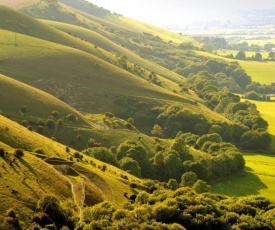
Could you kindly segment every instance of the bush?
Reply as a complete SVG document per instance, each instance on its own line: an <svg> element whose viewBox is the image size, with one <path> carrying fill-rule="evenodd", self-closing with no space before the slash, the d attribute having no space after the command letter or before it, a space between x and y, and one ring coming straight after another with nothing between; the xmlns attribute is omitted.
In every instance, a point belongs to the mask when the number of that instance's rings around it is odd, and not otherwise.
<svg viewBox="0 0 275 230"><path fill-rule="evenodd" d="M5 154L5 150L2 148L0 148L0 157L4 157Z"/></svg>
<svg viewBox="0 0 275 230"><path fill-rule="evenodd" d="M62 119L58 119L57 122L57 127L62 128L63 126L63 120Z"/></svg>
<svg viewBox="0 0 275 230"><path fill-rule="evenodd" d="M78 152L75 152L74 155L75 158L79 159L83 159L83 155Z"/></svg>
<svg viewBox="0 0 275 230"><path fill-rule="evenodd" d="M68 114L66 117L67 120L71 122L77 122L78 120L78 119L75 115L71 114Z"/></svg>
<svg viewBox="0 0 275 230"><path fill-rule="evenodd" d="M55 124L53 120L52 119L48 119L46 122L46 124L47 128L51 129L55 129Z"/></svg>
<svg viewBox="0 0 275 230"><path fill-rule="evenodd" d="M34 222L38 224L42 227L44 227L49 224L52 224L53 223L51 219L47 213L43 212L40 212L36 213L36 214L32 216L31 220L33 221L31 222Z"/></svg>
<svg viewBox="0 0 275 230"><path fill-rule="evenodd" d="M14 153L14 156L18 158L22 158L24 155L24 154L23 150L19 149L16 149Z"/></svg>
<svg viewBox="0 0 275 230"><path fill-rule="evenodd" d="M37 133L42 134L45 132L45 128L43 126L39 125L39 127L38 125L36 129Z"/></svg>
<svg viewBox="0 0 275 230"><path fill-rule="evenodd" d="M52 116L56 118L59 117L59 112L55 110L54 109L51 113Z"/></svg>

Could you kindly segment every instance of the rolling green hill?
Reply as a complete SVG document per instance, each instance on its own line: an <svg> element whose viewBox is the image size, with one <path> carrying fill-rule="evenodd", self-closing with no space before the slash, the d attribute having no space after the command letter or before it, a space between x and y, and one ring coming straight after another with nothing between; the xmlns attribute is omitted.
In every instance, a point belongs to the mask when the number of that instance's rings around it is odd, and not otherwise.
<svg viewBox="0 0 275 230"><path fill-rule="evenodd" d="M54 228L46 225L55 222L56 226L65 219L76 222L70 228L79 222L79 229L109 228L113 224L122 229L147 228L147 224L153 229L201 229L206 226L210 229L240 229L245 225L249 229L272 229L271 219L275 212L274 204L264 198L237 199L208 193L211 187L206 183L213 183L212 191L235 196L262 195L274 200L272 181L273 157L246 154L246 169L243 156L237 147L246 147L248 142L256 137L268 146L267 124L262 120L254 105L240 101L240 97L230 92L229 86L243 86L237 77L247 77L236 74L236 79L230 76L230 71L238 70L238 64L214 61L217 56L196 50L201 46L193 39L115 14L82 0L42 0L33 5L27 0L18 2L12 6L26 5L20 12L0 5L0 188L0 229L15 228L17 217L23 229L35 229L35 222L46 228ZM41 198L53 193L59 202L50 212L46 211L51 205L41 208ZM272 110L263 115L271 119ZM252 132L254 136L245 136ZM51 202L56 198L49 197Z"/></svg>
<svg viewBox="0 0 275 230"><path fill-rule="evenodd" d="M63 22L76 25L75 27L59 23L49 22L44 21L45 23L61 29L67 34L68 32L72 35L79 37L78 39L75 39L75 47L85 51L91 52L95 55L99 56L99 52L95 52L94 45L102 48L103 49L121 56L126 55L129 61L151 71L156 73L161 76L174 82L178 83L185 80L180 75L154 63L144 59L119 45L123 41L115 40L120 37L109 32L108 32L102 24L106 23L100 19L90 15L82 14L62 4L57 3L53 6L45 3L46 2L41 2L29 8L26 8L21 11L37 18ZM117 28L117 24L111 25L124 35L129 33L129 29L124 29L121 32L121 27ZM83 48L83 42L79 43L81 38L93 44L92 46L86 42ZM130 35L137 38L141 33L135 35L130 31ZM43 37L47 40L57 42L48 37ZM60 44L68 45L64 41L58 41ZM105 59L112 59L109 54ZM66 35L63 34L63 40ZM99 57L103 57L101 53ZM82 28L86 28L86 30ZM93 18L86 18L91 17Z"/></svg>
<svg viewBox="0 0 275 230"><path fill-rule="evenodd" d="M30 222L29 216L33 214L38 200L47 194L53 194L63 201L67 199L82 209L84 205L93 205L104 200L108 200L117 203L125 202L124 192L132 193L129 181L135 181L140 183L140 180L110 165L104 164L108 170L101 170L103 163L93 158L86 156L81 160L77 160L73 154L73 149L69 152L65 151L65 146L40 135L30 131L16 123L0 115L0 148L7 152L5 155L1 155L0 160L1 165L0 170L1 197L0 220L0 227L3 229L7 227L4 217L5 212L9 209L13 209L19 217L25 227L29 226ZM24 155L19 158L15 157L14 153L17 148L24 148ZM122 179L121 175L127 176L127 180ZM75 210L76 216L80 210ZM38 149L39 153L32 153ZM84 200L81 198L84 193Z"/></svg>

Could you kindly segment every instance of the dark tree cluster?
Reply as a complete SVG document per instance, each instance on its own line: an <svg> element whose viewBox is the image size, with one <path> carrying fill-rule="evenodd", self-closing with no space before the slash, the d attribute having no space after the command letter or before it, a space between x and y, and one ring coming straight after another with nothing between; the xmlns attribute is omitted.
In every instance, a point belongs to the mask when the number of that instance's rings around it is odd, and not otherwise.
<svg viewBox="0 0 275 230"><path fill-rule="evenodd" d="M241 199L235 198L230 198L223 196L206 193L198 194L193 189L185 187L174 191L170 191L159 189L152 194L145 192L140 192L136 197L135 201L131 203L127 203L117 206L109 202L104 202L92 207L85 208L83 212L83 221L78 224L76 229L161 229L194 230L201 229L210 230L217 229L221 230L236 229L244 229L248 230L263 229L270 230L275 228L273 218L275 214L274 205L267 199L260 197L254 197Z"/></svg>

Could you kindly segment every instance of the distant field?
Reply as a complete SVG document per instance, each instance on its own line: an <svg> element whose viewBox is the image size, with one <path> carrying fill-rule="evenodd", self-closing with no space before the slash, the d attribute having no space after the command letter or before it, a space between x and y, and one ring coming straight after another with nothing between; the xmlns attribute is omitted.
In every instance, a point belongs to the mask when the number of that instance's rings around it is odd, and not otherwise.
<svg viewBox="0 0 275 230"><path fill-rule="evenodd" d="M221 181L212 186L212 192L232 196L249 196L254 195L267 197L267 198L275 202L275 185L274 181L275 179L275 155L262 155L250 153L244 154L246 162L246 167L244 172L236 176L230 178L226 180Z"/></svg>
<svg viewBox="0 0 275 230"><path fill-rule="evenodd" d="M246 165L245 172L213 185L212 190L214 192L223 194L231 196L245 196L254 195L265 196L275 202L275 154L266 155L250 153L245 153L244 156L246 161ZM269 131L272 136L272 143L270 149L273 152L275 152L275 102L259 102L251 101L255 103L263 118L268 121L269 125Z"/></svg>
<svg viewBox="0 0 275 230"><path fill-rule="evenodd" d="M275 81L275 62L267 62L247 61L243 61L232 59L227 58L205 52L199 51L194 51L199 55L206 56L208 57L226 60L227 61L229 62L238 61L240 64L252 78L253 81L259 82L263 84L270 84Z"/></svg>
<svg viewBox="0 0 275 230"><path fill-rule="evenodd" d="M275 82L275 62L264 62L246 61L238 61L241 65L251 77L252 77L253 81L259 82L263 84L269 84L273 82Z"/></svg>
<svg viewBox="0 0 275 230"><path fill-rule="evenodd" d="M233 54L234 58L236 56L239 51L237 50L220 50L219 49L218 54L224 56L228 55ZM246 51L245 54L246 52L246 57L249 58L256 54L258 52L250 52ZM263 58L266 59L264 58L268 58L268 56L269 52L259 52L261 53Z"/></svg>
<svg viewBox="0 0 275 230"><path fill-rule="evenodd" d="M270 147L270 150L273 152L275 152L275 102L261 102L251 101L256 104L257 108L260 112L262 117L268 122L269 126L268 130L269 132L272 136L272 143Z"/></svg>

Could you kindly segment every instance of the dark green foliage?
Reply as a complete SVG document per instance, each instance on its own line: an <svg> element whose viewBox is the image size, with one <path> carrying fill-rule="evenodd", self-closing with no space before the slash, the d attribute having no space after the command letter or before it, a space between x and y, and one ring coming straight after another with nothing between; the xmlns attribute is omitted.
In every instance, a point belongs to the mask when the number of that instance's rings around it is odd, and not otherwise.
<svg viewBox="0 0 275 230"><path fill-rule="evenodd" d="M49 118L46 122L46 125L48 129L55 129L55 125L54 120L50 119Z"/></svg>
<svg viewBox="0 0 275 230"><path fill-rule="evenodd" d="M261 100L261 95L255 92L255 91L251 91L245 94L244 95L244 96L246 99L255 100L257 101Z"/></svg>
<svg viewBox="0 0 275 230"><path fill-rule="evenodd" d="M45 130L44 126L39 125L39 126L36 127L36 129L37 133L42 134L44 134Z"/></svg>
<svg viewBox="0 0 275 230"><path fill-rule="evenodd" d="M14 153L14 156L18 158L22 158L24 155L24 151L21 149L16 149Z"/></svg>
<svg viewBox="0 0 275 230"><path fill-rule="evenodd" d="M75 115L71 114L68 114L66 117L67 120L71 122L77 122L78 120L78 119Z"/></svg>
<svg viewBox="0 0 275 230"><path fill-rule="evenodd" d="M199 180L195 182L192 188L198 193L202 193L209 192L211 188L212 187L205 182L206 181Z"/></svg>
<svg viewBox="0 0 275 230"><path fill-rule="evenodd" d="M22 113L26 113L27 111L27 107L26 106L22 106L20 110Z"/></svg>
<svg viewBox="0 0 275 230"><path fill-rule="evenodd" d="M62 119L58 119L57 122L57 126L58 128L62 128L63 126L63 120Z"/></svg>
<svg viewBox="0 0 275 230"><path fill-rule="evenodd" d="M76 152L72 155L76 158L79 159L83 159L83 155L78 152Z"/></svg>
<svg viewBox="0 0 275 230"><path fill-rule="evenodd" d="M23 228L20 225L20 223L15 211L13 210L15 209L8 209L6 212L5 218L5 222L9 225L10 229L22 230L21 229Z"/></svg>
<svg viewBox="0 0 275 230"><path fill-rule="evenodd" d="M0 157L4 157L5 155L5 150L2 148L0 148Z"/></svg>
<svg viewBox="0 0 275 230"><path fill-rule="evenodd" d="M179 131L186 132L192 132L192 133L201 135L205 133L206 133L209 128L210 124L209 123L204 116L200 114L196 114L192 113L188 110L181 109L180 107L176 106L170 106L161 113L157 118L157 123L161 126L163 131L163 135L166 137L175 137Z"/></svg>
<svg viewBox="0 0 275 230"><path fill-rule="evenodd" d="M220 143L222 140L221 136L219 134L215 133L211 134L206 134L197 139L196 144L200 149L202 148L204 143L208 141L214 142L216 143Z"/></svg>
<svg viewBox="0 0 275 230"><path fill-rule="evenodd" d="M243 51L239 51L236 55L236 59L242 60L246 59L246 53Z"/></svg>
<svg viewBox="0 0 275 230"><path fill-rule="evenodd" d="M70 148L67 146L66 146L65 150L68 154L70 152Z"/></svg>
<svg viewBox="0 0 275 230"><path fill-rule="evenodd" d="M198 179L196 173L192 172L185 172L187 173L182 174L181 178L181 182L180 185L184 187L191 187L196 183Z"/></svg>
<svg viewBox="0 0 275 230"><path fill-rule="evenodd" d="M51 113L51 115L55 118L59 117L59 112L55 110L54 109Z"/></svg>
<svg viewBox="0 0 275 230"><path fill-rule="evenodd" d="M118 164L117 156L114 154L108 149L104 147L95 147L93 148L89 148L84 151L84 154L90 155L90 156L94 157L99 160L115 166L118 167L119 167L119 162Z"/></svg>
<svg viewBox="0 0 275 230"><path fill-rule="evenodd" d="M141 169L138 163L138 162L133 159L129 157L126 157L122 158L119 162L121 168L129 173L138 177L141 177Z"/></svg>
<svg viewBox="0 0 275 230"><path fill-rule="evenodd" d="M98 143L95 139L91 138L90 138L87 143L87 147L89 148L96 147L100 147L101 145L101 143Z"/></svg>
<svg viewBox="0 0 275 230"><path fill-rule="evenodd" d="M47 225L52 224L53 224L53 222L47 213L43 212L39 212L33 215L31 220L39 225L39 226L44 227Z"/></svg>
<svg viewBox="0 0 275 230"><path fill-rule="evenodd" d="M128 157L136 161L141 169L141 176L147 178L153 176L152 169L152 165L149 159L149 155L148 154L142 146L137 144L136 142L129 141L123 142L125 143L120 144L116 151L118 160L120 160L124 158L124 157Z"/></svg>
<svg viewBox="0 0 275 230"><path fill-rule="evenodd" d="M242 199L225 197L220 195L206 193L198 194L193 189L184 187L174 191L162 190L155 191L152 195L145 192L139 192L134 203L116 206L108 202L104 202L95 206L85 208L83 214L83 224L84 229L110 229L143 229L187 229L194 230L203 229L210 230L217 229L221 230L236 229L263 229L272 230L275 226L272 218L275 214L274 208L268 205L271 202L263 198L254 197ZM203 182L198 180L196 188L203 188L202 192L206 191L205 188L210 188Z"/></svg>
<svg viewBox="0 0 275 230"><path fill-rule="evenodd" d="M54 225L52 226L58 229L63 228L61 227L66 226L70 229L74 229L75 223L71 210L62 206L60 201L56 196L52 195L45 195L45 196L41 198L38 202L37 207L37 209L36 209L38 213L34 214L33 219L36 223L38 223L41 227L45 227L49 223Z"/></svg>
<svg viewBox="0 0 275 230"><path fill-rule="evenodd" d="M270 145L271 141L270 135L266 132L262 131L251 130L244 133L241 138L241 144L244 149L251 150L268 150Z"/></svg>

